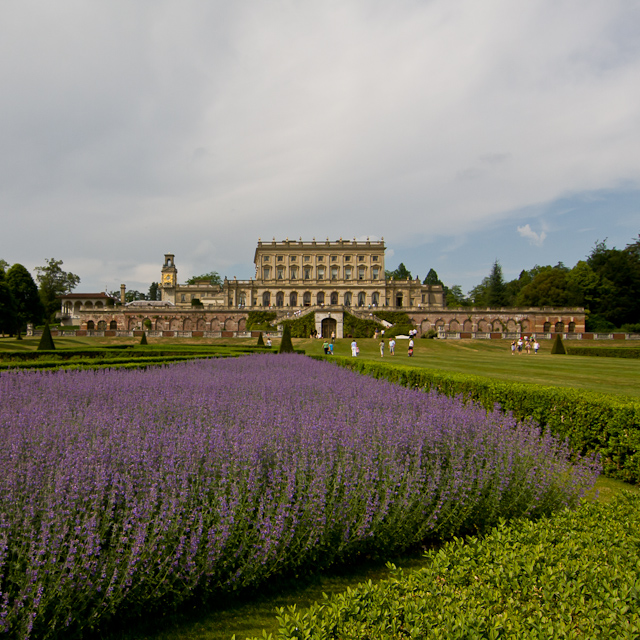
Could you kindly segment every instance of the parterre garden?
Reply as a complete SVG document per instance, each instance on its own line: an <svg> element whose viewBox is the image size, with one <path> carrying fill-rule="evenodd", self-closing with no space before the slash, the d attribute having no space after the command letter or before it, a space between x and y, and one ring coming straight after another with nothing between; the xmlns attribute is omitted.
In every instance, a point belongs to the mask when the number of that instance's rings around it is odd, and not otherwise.
<svg viewBox="0 0 640 640"><path fill-rule="evenodd" d="M9 370L0 372L0 636L24 638L88 637L118 621L165 615L188 602L191 607L279 580L335 567L366 557L386 558L417 545L437 545L421 571L366 585L305 611L280 612L281 638L530 637L598 637L600 629L616 629L615 638L638 636L638 501L629 497L612 504L575 508L603 465L609 474L637 482L636 442L640 413L636 402L593 393L582 405L579 394L499 383L419 367L343 358L340 367L303 356L256 352L238 342L221 348L202 346L196 359L166 364L141 358L191 356L182 349L134 349L128 367L103 352L90 364L83 353L47 363L76 370ZM301 343L311 353L316 345Z"/></svg>

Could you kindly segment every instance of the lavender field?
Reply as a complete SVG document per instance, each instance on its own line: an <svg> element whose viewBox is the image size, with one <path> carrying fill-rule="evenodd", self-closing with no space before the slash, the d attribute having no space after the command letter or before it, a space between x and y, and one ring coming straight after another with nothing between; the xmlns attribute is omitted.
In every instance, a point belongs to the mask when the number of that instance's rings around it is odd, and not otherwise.
<svg viewBox="0 0 640 640"><path fill-rule="evenodd" d="M287 571L317 570L361 553L387 554L425 539L481 530L506 517L535 516L575 504L596 479L596 463L587 459L570 464L567 448L531 425L520 425L499 412L491 414L454 400L396 386L298 355L257 355L233 359L197 361L142 371L75 371L7 373L0 375L0 637L69 638L95 628L113 616L125 617L176 606L184 600L255 585Z"/></svg>

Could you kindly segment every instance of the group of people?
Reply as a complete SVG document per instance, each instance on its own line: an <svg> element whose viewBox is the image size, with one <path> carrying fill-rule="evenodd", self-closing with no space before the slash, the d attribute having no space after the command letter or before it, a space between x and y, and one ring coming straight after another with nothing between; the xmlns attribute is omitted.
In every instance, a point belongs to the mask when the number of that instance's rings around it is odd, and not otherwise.
<svg viewBox="0 0 640 640"><path fill-rule="evenodd" d="M391 356L395 355L396 342L394 336L388 340L389 353ZM351 343L351 353L353 357L357 357L359 354L359 348L355 339ZM384 358L385 350L385 341L383 337L379 342L380 356ZM408 348L408 356L411 357L413 356L414 347L414 343L413 338L410 338ZM332 348L330 353L333 353Z"/></svg>
<svg viewBox="0 0 640 640"><path fill-rule="evenodd" d="M396 340L393 337L388 340L389 350L389 354L393 356L395 353ZM385 345L384 338L382 338L379 344L380 353L381 357L384 357Z"/></svg>
<svg viewBox="0 0 640 640"><path fill-rule="evenodd" d="M523 337L525 338L521 337L517 340L513 340L511 344L511 354L515 355L516 353L521 354L524 348L528 356L533 348L534 356L539 351L540 345L538 341L532 336L530 339L527 335Z"/></svg>

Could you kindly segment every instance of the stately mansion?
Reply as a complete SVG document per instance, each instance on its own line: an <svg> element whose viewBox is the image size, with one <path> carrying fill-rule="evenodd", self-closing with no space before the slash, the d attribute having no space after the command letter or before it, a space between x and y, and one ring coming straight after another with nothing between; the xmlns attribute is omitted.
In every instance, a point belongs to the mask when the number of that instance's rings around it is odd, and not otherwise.
<svg viewBox="0 0 640 640"><path fill-rule="evenodd" d="M313 312L318 335L327 335L335 331L337 337L343 337L343 319L345 313L374 319L377 309L400 310L407 313L421 333L435 328L441 337L495 337L523 333L583 333L585 316L583 309L447 309L442 286L422 284L419 279L389 280L385 277L385 241L341 240L335 241L273 240L269 242L258 241L254 256L255 277L248 280L226 279L220 286L206 280L180 285L174 254L165 254L161 272L161 300L124 303L125 285L121 286L121 302L117 305L104 294L69 294L62 299L62 320L68 324L80 324L81 331L127 332L147 330L151 335L216 337L246 334L246 320L250 311L275 311L279 320Z"/></svg>
<svg viewBox="0 0 640 640"><path fill-rule="evenodd" d="M194 300L198 300L207 308L262 308L298 310L315 306L373 308L382 307L401 308L410 307L440 309L444 308L444 294L441 286L422 285L419 280L385 280L385 241L373 241L339 240L331 243L328 239L323 242L284 241L258 242L254 257L255 278L249 280L225 279L222 287L213 286L207 281L189 285L178 285L177 270L173 254L166 254L161 279L163 301L168 301L179 307L191 306Z"/></svg>

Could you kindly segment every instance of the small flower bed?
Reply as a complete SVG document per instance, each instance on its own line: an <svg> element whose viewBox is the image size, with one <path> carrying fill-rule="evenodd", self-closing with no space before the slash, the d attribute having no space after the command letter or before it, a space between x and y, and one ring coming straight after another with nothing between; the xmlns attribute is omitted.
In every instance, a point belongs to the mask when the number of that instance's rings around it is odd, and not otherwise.
<svg viewBox="0 0 640 640"><path fill-rule="evenodd" d="M486 529L502 518L543 515L564 506L573 506L596 478L593 460L573 460L565 446L530 424L521 425L499 412L490 414L454 399L408 389L296 355L263 354L234 359L197 361L150 369L3 373L0 381L0 636L54 638L96 627L113 615L132 616L176 605L188 598L239 589L289 571L317 570L361 553L384 555L426 539Z"/></svg>

